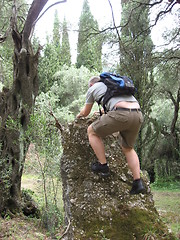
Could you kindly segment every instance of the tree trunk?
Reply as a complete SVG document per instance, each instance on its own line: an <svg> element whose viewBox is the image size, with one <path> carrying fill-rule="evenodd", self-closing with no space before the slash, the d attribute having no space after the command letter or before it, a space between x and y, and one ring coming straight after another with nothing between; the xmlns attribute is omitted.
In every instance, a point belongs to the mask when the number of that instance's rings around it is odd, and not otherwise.
<svg viewBox="0 0 180 240"><path fill-rule="evenodd" d="M8 209L15 212L21 208L21 178L26 154L29 144L26 134L31 114L32 114L35 101L38 91L38 83L37 70L39 50L34 55L29 38L34 23L42 9L44 7L48 0L34 0L28 13L22 33L20 34L17 29L17 20L16 1L14 0L13 13L11 20L12 36L14 43L14 54L13 61L14 65L13 76L13 84L11 89L4 88L0 95L0 150L1 154L0 159L0 212L2 213Z"/></svg>
<svg viewBox="0 0 180 240"><path fill-rule="evenodd" d="M29 42L27 49L18 49L15 45L14 60L14 82L11 90L3 91L1 94L1 99L2 103L1 110L1 115L2 119L0 131L1 153L1 162L4 164L1 164L0 169L2 178L1 183L2 185L0 189L0 201L5 203L0 205L0 210L6 206L13 208L19 208L20 193L21 185L21 179L23 167L27 150L29 145L28 141L25 136L25 132L27 129L30 119L38 89L37 74L37 61L38 57L33 54L30 43ZM18 40L18 35L14 35L14 39ZM6 168L6 172L4 172L4 167ZM3 197L4 201L1 200L1 197Z"/></svg>
<svg viewBox="0 0 180 240"><path fill-rule="evenodd" d="M171 125L171 133L173 145L174 153L174 158L176 161L179 157L179 138L176 128L176 126L178 118L179 111L180 95L180 88L179 86L177 93L176 99L172 99L171 97L171 99L174 105L174 114Z"/></svg>

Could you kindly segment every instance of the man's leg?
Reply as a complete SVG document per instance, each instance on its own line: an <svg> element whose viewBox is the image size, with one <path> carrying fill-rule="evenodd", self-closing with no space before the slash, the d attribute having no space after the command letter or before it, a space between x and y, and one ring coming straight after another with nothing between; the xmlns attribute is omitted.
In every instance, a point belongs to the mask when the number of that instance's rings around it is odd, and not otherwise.
<svg viewBox="0 0 180 240"><path fill-rule="evenodd" d="M137 154L133 148L126 148L122 147L122 150L125 155L127 162L129 167L132 172L134 181L133 182L132 189L130 190L130 194L134 194L145 193L146 191L143 183L141 178L140 177L140 168L139 159Z"/></svg>
<svg viewBox="0 0 180 240"><path fill-rule="evenodd" d="M133 180L140 179L140 168L139 159L137 154L133 148L126 148L122 147L122 150L125 156L129 167L132 172L133 176Z"/></svg>
<svg viewBox="0 0 180 240"><path fill-rule="evenodd" d="M105 155L105 151L104 146L102 139L98 136L96 134L93 129L91 125L88 128L88 134L89 142L94 152L95 153L98 160L101 164L103 164L107 163Z"/></svg>

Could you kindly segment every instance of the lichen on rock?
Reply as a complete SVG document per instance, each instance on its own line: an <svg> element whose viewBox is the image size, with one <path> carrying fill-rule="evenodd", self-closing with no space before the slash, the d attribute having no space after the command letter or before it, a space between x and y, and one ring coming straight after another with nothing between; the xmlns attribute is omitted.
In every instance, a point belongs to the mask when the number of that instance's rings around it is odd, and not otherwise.
<svg viewBox="0 0 180 240"><path fill-rule="evenodd" d="M61 174L63 186L63 195L65 214L65 223L70 223L67 233L63 238L65 240L100 240L104 239L117 240L129 240L133 239L142 240L145 235L152 232L156 235L156 239L175 239L168 231L166 227L162 222L155 208L152 194L150 190L147 174L141 174L147 188L147 194L131 195L129 193L133 181L131 172L128 169L126 161L116 140L116 136L109 136L104 140L107 159L111 172L110 176L104 179L98 175L91 172L91 162L96 161L96 157L88 142L87 132L87 128L93 120L88 118L76 120L67 126L62 133L63 155L61 159Z"/></svg>

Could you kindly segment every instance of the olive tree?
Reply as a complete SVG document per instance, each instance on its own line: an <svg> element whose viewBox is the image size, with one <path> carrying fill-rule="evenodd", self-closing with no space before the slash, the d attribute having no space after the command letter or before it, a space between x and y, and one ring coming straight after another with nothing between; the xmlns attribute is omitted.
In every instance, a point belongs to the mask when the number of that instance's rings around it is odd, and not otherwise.
<svg viewBox="0 0 180 240"><path fill-rule="evenodd" d="M12 38L14 46L13 65L13 83L11 89L3 88L2 92L0 92L0 142L0 172L1 176L0 185L0 213L7 209L15 211L21 209L21 180L26 153L29 145L29 141L26 137L26 132L34 106L36 97L38 93L38 73L37 71L40 48L34 53L31 42L31 34L34 27L42 10L49 0L33 0L27 13L27 16L19 17L18 12L21 6L18 0L11 1L12 11L9 26L9 33ZM1 33L1 42L5 41L7 32ZM19 25L19 19L24 19L23 24ZM65 2L65 0L57 2L58 3Z"/></svg>

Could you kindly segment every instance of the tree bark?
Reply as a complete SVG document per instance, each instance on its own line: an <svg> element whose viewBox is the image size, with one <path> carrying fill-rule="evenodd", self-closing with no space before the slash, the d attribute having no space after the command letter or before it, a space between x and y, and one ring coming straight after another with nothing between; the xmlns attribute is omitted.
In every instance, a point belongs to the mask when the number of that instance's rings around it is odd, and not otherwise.
<svg viewBox="0 0 180 240"><path fill-rule="evenodd" d="M38 91L38 80L37 71L39 50L35 53L33 52L30 40L29 39L33 26L41 11L48 1L49 0L34 0L29 10L22 33L18 31L17 22L17 17L16 0L14 0L13 12L11 20L12 36L14 43L14 51L13 62L14 66L13 73L13 84L11 89L4 88L0 95L0 172L1 176L0 183L0 210L1 214L7 210L14 211L21 209L21 178L26 154L29 144L28 140L26 137L26 132L30 119L31 114L32 114L35 101Z"/></svg>

